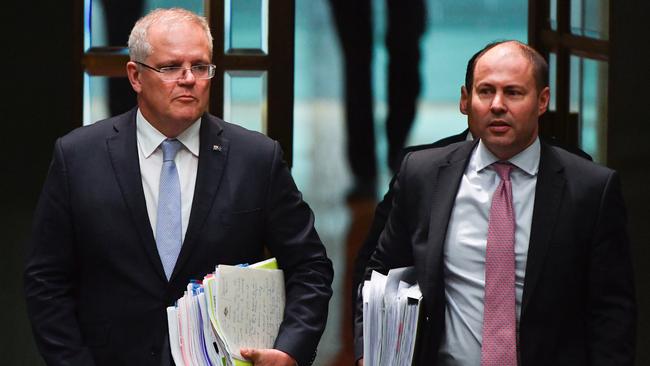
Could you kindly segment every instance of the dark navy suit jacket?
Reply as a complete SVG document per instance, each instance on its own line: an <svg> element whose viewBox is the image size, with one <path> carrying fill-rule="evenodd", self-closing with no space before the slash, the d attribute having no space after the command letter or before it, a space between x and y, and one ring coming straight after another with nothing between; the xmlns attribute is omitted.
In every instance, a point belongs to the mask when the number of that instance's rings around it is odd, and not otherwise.
<svg viewBox="0 0 650 366"><path fill-rule="evenodd" d="M291 355L302 365L310 363L326 322L333 274L331 263L315 230L313 214L297 189L283 160L279 144L263 135L220 120L208 114L203 115L200 131L200 150L195 190L186 236L174 270L168 283L158 254L146 208L138 160L135 119L136 110L75 130L56 141L52 163L36 210L30 251L26 260L25 287L28 308L37 344L47 363L53 365L160 365L161 350L167 333L166 308L181 296L190 279L201 279L218 264L250 263L264 259L266 247L285 272L286 292L286 308L275 346Z"/></svg>

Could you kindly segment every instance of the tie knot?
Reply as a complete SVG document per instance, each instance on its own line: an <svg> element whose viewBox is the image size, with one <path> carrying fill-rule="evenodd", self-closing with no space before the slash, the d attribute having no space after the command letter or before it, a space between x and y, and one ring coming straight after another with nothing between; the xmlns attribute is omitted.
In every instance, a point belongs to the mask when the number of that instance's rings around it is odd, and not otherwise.
<svg viewBox="0 0 650 366"><path fill-rule="evenodd" d="M165 139L161 145L163 152L163 161L167 161L174 160L175 156L181 147L182 146L181 142L176 139Z"/></svg>
<svg viewBox="0 0 650 366"><path fill-rule="evenodd" d="M501 179L501 180L508 181L510 180L510 173L513 167L512 163L506 162L496 162L492 164L493 169L495 170Z"/></svg>

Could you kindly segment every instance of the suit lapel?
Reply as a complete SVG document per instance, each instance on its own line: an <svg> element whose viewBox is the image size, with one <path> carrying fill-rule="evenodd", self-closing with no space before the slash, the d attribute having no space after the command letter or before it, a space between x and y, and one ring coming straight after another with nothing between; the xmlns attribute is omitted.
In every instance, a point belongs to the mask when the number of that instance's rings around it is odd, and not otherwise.
<svg viewBox="0 0 650 366"><path fill-rule="evenodd" d="M472 151L478 141L477 139L474 143L467 143L450 153L446 161L433 170L433 178L431 183L434 189L431 199L431 212L429 220L428 243L425 278L427 283L434 285L442 283L442 265L444 244L448 225L463 173L464 173Z"/></svg>
<svg viewBox="0 0 650 366"><path fill-rule="evenodd" d="M170 280L171 283L187 261L198 239L199 234L210 211L223 174L225 169L229 148L229 140L221 136L223 129L218 119L205 113L202 119L200 133L199 160L194 194L188 226L181 251Z"/></svg>
<svg viewBox="0 0 650 366"><path fill-rule="evenodd" d="M554 151L547 145L542 143L539 171L537 181L528 252L522 303L522 313L524 312L533 293L544 265L546 254L554 231L565 183L563 172L563 167L556 156Z"/></svg>
<svg viewBox="0 0 650 366"><path fill-rule="evenodd" d="M131 112L116 120L114 127L115 134L107 138L107 148L115 175L127 207L130 212L142 244L151 263L162 280L166 281L163 267L158 254L147 212L138 157L135 114L137 109L133 109Z"/></svg>

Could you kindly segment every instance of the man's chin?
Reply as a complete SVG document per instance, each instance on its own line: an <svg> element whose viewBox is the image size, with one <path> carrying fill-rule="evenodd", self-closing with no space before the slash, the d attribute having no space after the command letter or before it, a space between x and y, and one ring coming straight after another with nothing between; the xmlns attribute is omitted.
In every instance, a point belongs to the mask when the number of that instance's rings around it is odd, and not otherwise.
<svg viewBox="0 0 650 366"><path fill-rule="evenodd" d="M501 147L511 145L513 142L513 138L511 137L507 134L486 134L486 135L483 139L484 143L488 146L497 146Z"/></svg>
<svg viewBox="0 0 650 366"><path fill-rule="evenodd" d="M513 148L513 140L505 136L487 136L489 137L483 138L483 142L487 149L500 159L509 159Z"/></svg>
<svg viewBox="0 0 650 366"><path fill-rule="evenodd" d="M184 124L190 124L194 122L200 118L203 113L195 110L191 110L193 111L190 111L174 113L172 117L174 120Z"/></svg>

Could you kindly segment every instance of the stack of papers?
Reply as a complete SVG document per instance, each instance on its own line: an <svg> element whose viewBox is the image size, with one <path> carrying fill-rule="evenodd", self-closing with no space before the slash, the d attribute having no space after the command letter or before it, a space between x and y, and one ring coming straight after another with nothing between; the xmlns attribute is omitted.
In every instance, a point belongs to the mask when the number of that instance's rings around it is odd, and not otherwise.
<svg viewBox="0 0 650 366"><path fill-rule="evenodd" d="M413 267L407 267L390 270L387 277L373 270L370 281L365 281L362 292L363 300L363 318L364 366L389 366L398 365L411 366L413 359L422 295L415 279L415 271Z"/></svg>
<svg viewBox="0 0 650 366"><path fill-rule="evenodd" d="M242 348L272 348L283 318L285 299L283 272L278 269L275 257L252 265L231 266L227 265L218 265L213 273L206 275L202 282L194 281L189 283L183 297L178 300L175 306L167 308L171 352L176 366L236 366L253 365L250 361L245 360L238 351Z"/></svg>

